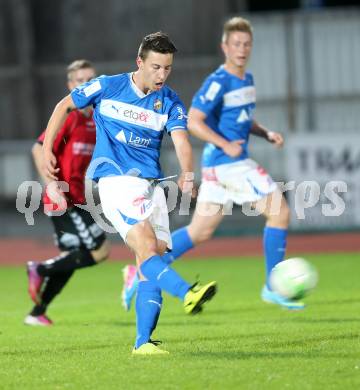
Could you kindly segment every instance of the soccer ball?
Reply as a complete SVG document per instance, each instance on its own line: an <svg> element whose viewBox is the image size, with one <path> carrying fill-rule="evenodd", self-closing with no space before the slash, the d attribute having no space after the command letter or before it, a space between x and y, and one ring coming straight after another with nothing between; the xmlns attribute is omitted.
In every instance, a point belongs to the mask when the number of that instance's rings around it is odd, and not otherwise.
<svg viewBox="0 0 360 390"><path fill-rule="evenodd" d="M317 286L318 276L316 269L306 260L302 258L291 258L281 262L274 267L270 275L270 286L273 291L288 299L301 299Z"/></svg>

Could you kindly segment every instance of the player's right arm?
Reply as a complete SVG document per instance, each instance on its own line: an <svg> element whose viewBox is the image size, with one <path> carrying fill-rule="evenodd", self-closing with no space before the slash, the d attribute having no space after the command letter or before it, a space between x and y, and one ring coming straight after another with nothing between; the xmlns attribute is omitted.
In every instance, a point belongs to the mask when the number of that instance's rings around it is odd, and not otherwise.
<svg viewBox="0 0 360 390"><path fill-rule="evenodd" d="M239 140L229 141L209 127L206 122L206 118L223 103L223 98L225 91L225 87L222 81L216 77L209 76L205 81L193 98L191 107L189 111L188 122L188 128L191 134L197 138L214 145L223 150L225 154L233 158L239 156L242 152L241 144L245 142L244 140Z"/></svg>
<svg viewBox="0 0 360 390"><path fill-rule="evenodd" d="M58 180L56 175L59 170L56 166L57 161L55 156L53 152L53 146L56 136L63 124L68 114L69 110L72 110L76 108L71 95L68 95L60 101L56 106L50 118L45 134L43 145L44 173L43 173L48 179L53 180Z"/></svg>
<svg viewBox="0 0 360 390"><path fill-rule="evenodd" d="M205 121L207 116L205 113L196 108L191 107L189 111L188 122L188 128L191 134L195 137L212 144L220 148L229 156L234 158L238 156L242 153L242 148L241 144L245 142L244 140L235 140L230 142L214 131L207 125Z"/></svg>

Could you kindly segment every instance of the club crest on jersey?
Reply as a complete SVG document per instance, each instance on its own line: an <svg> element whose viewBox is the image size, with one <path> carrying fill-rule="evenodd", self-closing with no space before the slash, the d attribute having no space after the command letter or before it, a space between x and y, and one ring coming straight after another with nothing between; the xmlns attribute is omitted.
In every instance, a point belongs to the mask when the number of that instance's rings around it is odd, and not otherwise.
<svg viewBox="0 0 360 390"><path fill-rule="evenodd" d="M154 102L153 106L154 110L159 111L162 107L162 103L160 99L156 99Z"/></svg>

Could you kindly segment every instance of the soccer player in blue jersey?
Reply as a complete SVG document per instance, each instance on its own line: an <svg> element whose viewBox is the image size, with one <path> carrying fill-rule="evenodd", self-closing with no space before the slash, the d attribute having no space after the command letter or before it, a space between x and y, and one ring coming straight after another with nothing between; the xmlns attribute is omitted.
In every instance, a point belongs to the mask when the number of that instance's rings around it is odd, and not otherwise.
<svg viewBox="0 0 360 390"><path fill-rule="evenodd" d="M284 259L290 213L286 200L267 172L253 160L249 158L248 147L249 136L253 134L262 137L279 148L284 144L281 134L268 130L254 119L255 101L255 90L253 76L245 70L251 52L253 41L252 27L248 21L239 17L235 17L225 22L221 46L225 56L225 63L207 77L200 89L194 95L189 113L188 127L192 135L206 142L202 158L202 181L194 215L189 225L174 232L172 236L173 250L164 256L164 260L170 263L195 246L210 239L224 216L223 209L228 202L240 205L248 203L266 218L263 241L266 267L266 282L260 295L264 301L277 304L288 309L300 310L304 308L303 302L286 299L272 291L269 285L269 275L274 266ZM124 300L125 307L129 307L133 290L130 286Z"/></svg>
<svg viewBox="0 0 360 390"><path fill-rule="evenodd" d="M188 190L192 183L186 182L186 172L192 172L192 149L188 139L185 108L178 95L164 84L171 71L174 54L177 50L166 34L159 32L145 36L140 46L137 59L138 71L111 76L101 76L76 88L57 105L49 121L43 146L46 175L56 181L58 171L56 159L52 151L55 136L66 116L68 108L79 109L93 105L97 136L95 148L87 175L98 182L100 199L104 213L134 253L141 279L137 292L136 308L137 322L137 336L133 354L163 354L168 352L159 348L150 338L156 326L162 305L161 289L181 299L184 303L185 313L195 314L201 310L204 302L212 298L216 291L216 282L211 282L203 286L197 285L191 286L169 267L162 257L166 249L172 246L166 201L163 189L157 184L163 177L159 162L161 142L165 131L171 135L182 172L178 182L181 190Z"/></svg>

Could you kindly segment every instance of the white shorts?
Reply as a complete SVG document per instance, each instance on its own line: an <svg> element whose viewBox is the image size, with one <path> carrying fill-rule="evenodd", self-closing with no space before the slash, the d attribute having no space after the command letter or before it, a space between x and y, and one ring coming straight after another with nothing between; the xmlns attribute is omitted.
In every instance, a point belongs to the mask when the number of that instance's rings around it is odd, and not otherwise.
<svg viewBox="0 0 360 390"><path fill-rule="evenodd" d="M171 236L169 228L169 221L167 205L164 190L159 185L155 186L151 185L148 180L137 177L127 176L113 176L101 178L98 183L99 193L103 211L106 217L120 234L126 243L126 237L130 229L139 222L148 219L151 224L158 239L166 242L169 249L172 249L172 245Z"/></svg>
<svg viewBox="0 0 360 390"><path fill-rule="evenodd" d="M277 189L277 185L263 168L257 164L254 160L246 159L234 163L224 164L213 167L206 167L202 169L202 181L198 198L198 202L203 202L221 204L225 204L231 201L239 205L249 202L257 201L265 197Z"/></svg>

